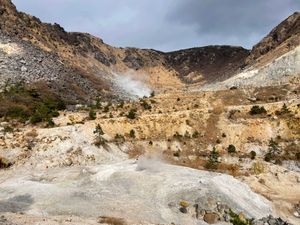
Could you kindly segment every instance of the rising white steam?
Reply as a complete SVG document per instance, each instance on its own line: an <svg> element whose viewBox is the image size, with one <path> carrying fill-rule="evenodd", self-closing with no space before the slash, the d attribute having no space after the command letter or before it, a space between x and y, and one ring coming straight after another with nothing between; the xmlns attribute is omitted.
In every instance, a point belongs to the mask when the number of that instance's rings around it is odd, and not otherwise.
<svg viewBox="0 0 300 225"><path fill-rule="evenodd" d="M118 89L126 95L131 98L141 98L145 96L148 97L150 96L152 91L146 84L146 77L140 74L137 75L132 72L126 72L128 73L120 74L114 73L115 79L115 83Z"/></svg>
<svg viewBox="0 0 300 225"><path fill-rule="evenodd" d="M162 160L160 155L158 154L151 154L153 155L148 155L140 156L137 161L137 165L136 170L138 171L147 170L149 171L156 172L160 171L163 166L164 166L164 162Z"/></svg>

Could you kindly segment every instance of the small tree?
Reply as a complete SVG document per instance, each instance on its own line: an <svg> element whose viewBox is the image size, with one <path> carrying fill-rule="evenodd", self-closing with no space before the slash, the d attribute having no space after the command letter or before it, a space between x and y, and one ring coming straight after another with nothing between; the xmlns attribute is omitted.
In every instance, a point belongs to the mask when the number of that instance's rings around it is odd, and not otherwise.
<svg viewBox="0 0 300 225"><path fill-rule="evenodd" d="M204 166L208 169L217 169L218 165L219 152L217 151L215 147L213 147L213 149L210 153L210 155L209 155L207 164Z"/></svg>
<svg viewBox="0 0 300 225"><path fill-rule="evenodd" d="M228 153L235 153L236 151L236 147L234 145L230 144L227 149Z"/></svg>
<svg viewBox="0 0 300 225"><path fill-rule="evenodd" d="M252 107L249 113L252 115L262 114L267 113L266 109L262 106L260 107L256 105Z"/></svg>
<svg viewBox="0 0 300 225"><path fill-rule="evenodd" d="M95 130L94 129L94 134L95 134L99 136L104 135L105 134L100 124L97 124Z"/></svg>
<svg viewBox="0 0 300 225"><path fill-rule="evenodd" d="M251 151L250 153L250 157L253 161L254 160L256 156L256 152L255 151Z"/></svg>
<svg viewBox="0 0 300 225"><path fill-rule="evenodd" d="M126 114L127 118L131 119L135 119L136 117L136 109L131 109L127 115Z"/></svg>
<svg viewBox="0 0 300 225"><path fill-rule="evenodd" d="M96 102L95 106L97 109L101 109L102 105L101 106L100 98L98 97L96 98Z"/></svg>
<svg viewBox="0 0 300 225"><path fill-rule="evenodd" d="M131 138L135 138L136 137L135 132L133 129L131 130L130 131L129 135Z"/></svg>
<svg viewBox="0 0 300 225"><path fill-rule="evenodd" d="M152 108L152 106L144 100L141 101L141 106L146 110L151 110Z"/></svg>
<svg viewBox="0 0 300 225"><path fill-rule="evenodd" d="M101 136L104 135L104 132L100 124L97 124L97 125L93 133L96 135L96 139L94 143L95 145L99 147L100 146L105 144L106 142L106 140Z"/></svg>
<svg viewBox="0 0 300 225"><path fill-rule="evenodd" d="M281 151L277 142L275 142L272 138L269 142L268 153L266 153L264 158L265 160L265 161L269 162L277 155L281 153Z"/></svg>
<svg viewBox="0 0 300 225"><path fill-rule="evenodd" d="M152 97L156 96L155 95L155 92L153 90L150 95Z"/></svg>
<svg viewBox="0 0 300 225"><path fill-rule="evenodd" d="M89 112L89 119L91 120L95 120L96 118L96 112L95 111L91 109Z"/></svg>

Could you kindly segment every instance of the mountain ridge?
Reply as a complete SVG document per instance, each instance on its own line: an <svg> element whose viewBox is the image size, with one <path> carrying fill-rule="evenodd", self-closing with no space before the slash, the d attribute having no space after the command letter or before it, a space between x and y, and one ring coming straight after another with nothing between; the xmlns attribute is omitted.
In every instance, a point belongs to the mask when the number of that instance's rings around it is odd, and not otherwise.
<svg viewBox="0 0 300 225"><path fill-rule="evenodd" d="M151 49L127 48L118 48L105 44L102 39L98 38L86 33L74 32L67 32L58 24L53 24L43 23L37 18L22 12L18 12L13 3L9 0L0 0L0 25L1 31L6 35L29 42L47 53L51 53L58 56L59 60L63 63L67 70L74 70L78 73L77 80L85 80L90 83L89 88L93 92L92 97L85 91L87 85L82 85L81 82L74 82L78 93L74 92L74 96L78 96L77 101L88 100L100 95L113 97L116 93L114 89L115 85L115 74L122 75L129 72L134 75L134 79L142 79L151 89L159 92L176 90L184 88L188 86L201 86L225 80L241 72L246 68L251 67L255 67L264 65L272 59L271 53L275 52L276 57L283 55L287 51L280 48L284 45L289 45L289 49L293 49L298 44L298 32L284 32L290 26L294 26L298 27L300 19L299 14L294 14L271 31L272 32L250 50L241 47L221 45L215 45L185 49L169 52L163 52ZM274 33L279 37L281 37L280 42L271 44L269 36ZM292 42L291 37L296 41ZM266 49L270 49L269 53Z"/></svg>

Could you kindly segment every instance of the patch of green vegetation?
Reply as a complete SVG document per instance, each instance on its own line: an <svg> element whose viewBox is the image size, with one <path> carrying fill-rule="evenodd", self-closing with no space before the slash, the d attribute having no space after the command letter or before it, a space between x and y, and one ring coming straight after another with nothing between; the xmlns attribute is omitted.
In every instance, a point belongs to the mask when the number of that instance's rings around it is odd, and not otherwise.
<svg viewBox="0 0 300 225"><path fill-rule="evenodd" d="M253 161L256 157L256 152L255 151L251 151L250 153L250 157Z"/></svg>
<svg viewBox="0 0 300 225"><path fill-rule="evenodd" d="M291 112L288 108L286 104L284 103L281 109L281 110L275 112L276 115L278 116L288 114Z"/></svg>
<svg viewBox="0 0 300 225"><path fill-rule="evenodd" d="M106 144L106 140L101 136L105 134L100 124L97 124L94 131L92 132L96 135L96 139L94 143L97 147L104 146L102 145Z"/></svg>
<svg viewBox="0 0 300 225"><path fill-rule="evenodd" d="M12 166L12 163L7 160L7 159L0 157L0 169L10 168L8 167Z"/></svg>
<svg viewBox="0 0 300 225"><path fill-rule="evenodd" d="M201 135L200 134L198 131L194 131L194 133L192 135L193 138L197 138Z"/></svg>
<svg viewBox="0 0 300 225"><path fill-rule="evenodd" d="M249 113L251 114L249 115L254 115L263 114L267 113L266 108L265 110L264 106L262 106L260 107L256 105L252 107Z"/></svg>
<svg viewBox="0 0 300 225"><path fill-rule="evenodd" d="M230 209L229 214L231 218L230 221L233 225L253 225L253 219L250 219L242 217L239 215L235 213Z"/></svg>
<svg viewBox="0 0 300 225"><path fill-rule="evenodd" d="M180 156L180 152L181 154L180 150L178 150L172 154L174 155L172 156L179 158Z"/></svg>
<svg viewBox="0 0 300 225"><path fill-rule="evenodd" d="M297 160L300 161L300 152L297 152L295 155Z"/></svg>
<svg viewBox="0 0 300 225"><path fill-rule="evenodd" d="M235 153L236 151L236 147L234 145L230 144L227 149L228 153Z"/></svg>
<svg viewBox="0 0 300 225"><path fill-rule="evenodd" d="M153 90L150 95L150 97L154 97L155 96L155 92Z"/></svg>
<svg viewBox="0 0 300 225"><path fill-rule="evenodd" d="M134 109L131 109L126 116L128 118L134 120L132 119L136 119L137 115L136 117L136 111L138 110Z"/></svg>
<svg viewBox="0 0 300 225"><path fill-rule="evenodd" d="M34 84L34 88L30 86L26 86L24 83L20 82L16 84L6 85L4 92L0 94L0 99L1 103L0 108L0 118L4 118L5 120L14 119L23 122L29 121L34 124L41 122L46 122L55 117L59 116L58 111L66 108L64 101L50 91L48 87L44 85L40 84Z"/></svg>
<svg viewBox="0 0 300 225"><path fill-rule="evenodd" d="M146 110L151 110L152 108L152 106L143 99L141 101L141 106Z"/></svg>
<svg viewBox="0 0 300 225"><path fill-rule="evenodd" d="M114 139L116 140L114 141L120 142L118 141L123 142L125 141L125 137L124 136L120 134L116 134Z"/></svg>
<svg viewBox="0 0 300 225"><path fill-rule="evenodd" d="M209 158L208 156L208 161L205 166L205 168L210 169L212 169L213 170L218 168L218 163L219 163L218 159L219 157L219 153L214 146L213 149L210 153Z"/></svg>
<svg viewBox="0 0 300 225"><path fill-rule="evenodd" d="M269 162L274 159L275 156L280 154L281 152L280 148L277 142L272 139L269 142L268 152L266 153L264 157L265 161Z"/></svg>
<svg viewBox="0 0 300 225"><path fill-rule="evenodd" d="M101 109L102 107L102 105L99 97L97 97L96 100L95 108L97 109Z"/></svg>
<svg viewBox="0 0 300 225"><path fill-rule="evenodd" d="M135 138L136 137L135 130L132 129L132 131L131 129L129 134L130 138Z"/></svg>

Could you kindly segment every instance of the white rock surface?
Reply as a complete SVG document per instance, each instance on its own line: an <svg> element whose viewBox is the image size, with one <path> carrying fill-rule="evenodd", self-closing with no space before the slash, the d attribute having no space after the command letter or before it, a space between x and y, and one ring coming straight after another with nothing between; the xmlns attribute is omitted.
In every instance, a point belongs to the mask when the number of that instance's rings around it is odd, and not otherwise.
<svg viewBox="0 0 300 225"><path fill-rule="evenodd" d="M239 87L259 87L275 85L287 84L294 78L300 79L300 46L287 53L268 64L260 68L250 68L241 73L234 76L224 81L209 85L205 86L200 89L207 90L227 89L234 86Z"/></svg>
<svg viewBox="0 0 300 225"><path fill-rule="evenodd" d="M244 212L248 217L260 218L272 213L271 204L264 198L252 192L248 186L228 175L196 170L184 167L168 165L156 160L146 159L141 159L137 162L130 160L124 161L119 163L86 167L74 167L43 170L34 170L18 169L14 171L1 171L0 176L0 213L13 212L20 212L40 216L49 216L72 215L87 218L94 218L100 216L110 216L124 218L131 221L169 224L173 222L177 224L207 224L201 220L196 220L193 216L194 210L193 206L196 202L202 208L210 208L218 202L224 203L238 212ZM183 200L190 203L187 215L179 212L179 203Z"/></svg>

